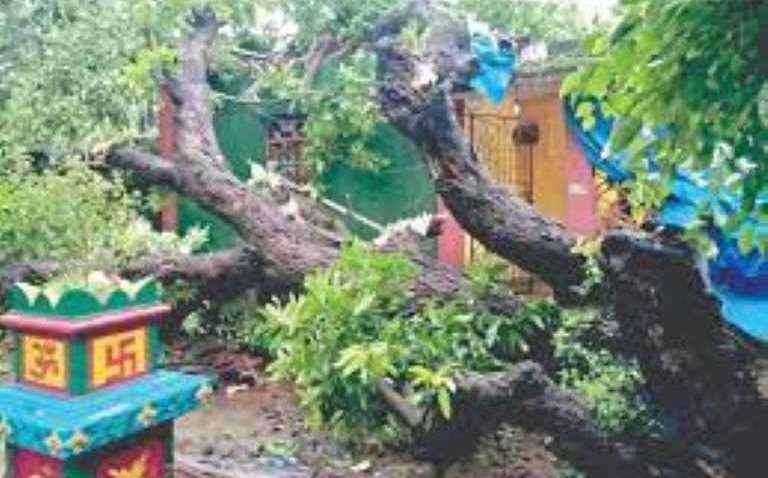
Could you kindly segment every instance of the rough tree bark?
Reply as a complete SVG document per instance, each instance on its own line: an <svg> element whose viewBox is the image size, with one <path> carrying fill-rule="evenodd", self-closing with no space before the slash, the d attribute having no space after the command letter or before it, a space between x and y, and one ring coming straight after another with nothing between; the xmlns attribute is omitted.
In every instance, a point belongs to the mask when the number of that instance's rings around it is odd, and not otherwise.
<svg viewBox="0 0 768 478"><path fill-rule="evenodd" d="M571 251L575 241L560 224L537 213L532 207L492 181L476 159L456 120L448 92L442 89L426 100L412 85L395 79L399 69L409 67L406 57L395 49L388 49L380 52L381 63L389 70L384 79L380 95L382 110L393 124L423 150L427 162L434 175L434 182L438 193L456 219L464 229L491 251L535 274L552 286L558 296L565 299L574 298L583 279L583 260Z"/></svg>
<svg viewBox="0 0 768 478"><path fill-rule="evenodd" d="M753 355L743 339L723 321L715 300L708 293L688 250L664 248L651 239L611 235L605 241L604 253L610 293L609 312L621 327L617 347L639 358L652 392L671 420L675 433L666 443L680 439L678 468L688 470L684 476L696 476L696 464L703 460L721 462L739 478L755 476L749 467L759 457L758 443L765 443L765 409L750 371ZM339 246L308 224L285 217L273 200L237 180L225 167L212 124L207 77L207 52L219 24L210 12L202 9L193 16L193 32L181 48L179 73L167 80L176 107L177 156L173 163L134 149L113 149L104 156L110 166L130 170L146 183L172 188L196 201L230 223L243 241L242 247L206 256L171 258L144 258L127 269L135 274L150 270L166 282L192 281L213 298L229 298L255 286L269 287L269 293L300 288L306 273L334 262ZM458 126L450 99L451 79L469 66L459 50L465 41L452 42L453 51L437 51L422 59L402 52L390 41L377 38L380 64L380 105L385 116L420 147L433 174L437 191L460 224L488 249L547 280L561 299L582 299L582 258L571 251L575 239L555 222L545 218L495 184L481 166ZM490 376L467 375L459 378L455 421L430 427L425 436L429 456L457 456L456 446L506 421L552 433L560 450L571 460L586 467L596 477L648 475L638 463L635 446L610 443L597 427L579 400L559 390L538 365L526 362ZM427 256L411 252L424 271L413 288L423 295L451 296L463 286L461 274ZM0 285L30 276L50 276L60 265L41 263L10 267L0 274ZM439 86L416 85L414 79L418 61L425 61L438 72ZM382 38L398 32L407 16L392 14L392 23L375 26ZM511 295L495 302L504 311L514 311L517 303ZM721 451L728 456L712 458L710 450ZM694 310L701 320L689 321ZM403 247L395 241L389 247Z"/></svg>
<svg viewBox="0 0 768 478"><path fill-rule="evenodd" d="M723 318L719 302L709 291L692 251L682 243L662 244L636 234L617 231L606 236L603 247L610 295L605 312L620 324L622 350L637 358L656 402L661 405L675 432L665 440L672 446L657 450L671 462L693 461L701 471L719 466L737 477L763 476L765 459L763 444L768 436L768 404L758 388L755 365L764 347L731 325Z"/></svg>
<svg viewBox="0 0 768 478"><path fill-rule="evenodd" d="M622 478L636 478L648 476L647 466L638 457L635 444L613 442L597 426L579 398L565 391L552 381L540 365L529 360L509 366L506 370L490 374L465 373L457 378L458 389L453 401L456 415L449 421L441 421L430 427L419 437L420 455L432 462L450 464L450 459L470 453L481 437L493 432L502 422L545 433L554 437L553 446L560 456L567 457L591 478L615 478L620 471Z"/></svg>
<svg viewBox="0 0 768 478"><path fill-rule="evenodd" d="M656 446L657 456L671 473L679 472L678 476L704 476L716 465L739 477L761 476L759 444L768 437L766 400L760 395L753 369L759 347L724 320L717 300L710 294L692 251L679 245L664 245L660 240L641 235L631 237L619 231L606 236L602 253L610 292L607 303L608 316L619 324L616 347L639 360L652 395L663 408L670 433L664 440L665 453ZM582 300L579 286L583 280L582 258L571 250L575 239L559 225L537 214L529 205L510 197L509 193L497 186L477 160L456 119L450 96L455 77L472 70L459 56L454 62L444 58L456 54L436 44L435 49L418 56L403 52L395 42L384 41L377 45L381 77L379 97L383 112L396 127L422 149L441 198L462 227L488 249L546 280L560 298ZM438 83L425 87L416 83L416 72L426 67L435 70Z"/></svg>
<svg viewBox="0 0 768 478"><path fill-rule="evenodd" d="M287 288L295 288L307 272L330 264L338 253L337 244L322 243L307 224L292 223L286 220L268 197L258 194L235 179L228 171L218 167L219 148L212 141L194 142L194 151L189 158L184 156L185 148L179 145L180 158L168 164L146 154L128 150L114 150L107 158L111 165L132 170L145 180L154 184L170 186L196 200L232 224L244 242L253 248L262 274ZM493 377L490 383L505 384L506 390L495 390L476 376L459 380L459 388L468 395L509 403L501 415L485 416L484 412L472 414L480 423L498 425L497 419L517 415L512 404L525 396L538 415L537 426L547 428L551 423L557 431L572 431L563 435L559 441L576 463L600 463L604 473L595 476L608 476L606 463L630 462L620 456L619 448L607 445L607 438L600 432L583 404L574 398L565 399L550 380L543 386L543 375L512 370L508 375ZM396 235L378 247L382 250L397 250L405 253L421 267L421 273L413 286L416 296L437 297L450 297L461 290L465 281L456 269L438 263L412 246L411 242ZM184 131L209 130L206 125L211 119L206 110L194 106L186 107L185 102L203 101L206 84L197 84L194 90L186 94L178 85L201 81L201 67L183 68L171 84L179 113L177 128ZM421 2L412 2L409 6L412 15L395 12L372 30L371 37L399 31L419 10ZM499 313L513 313L519 301L510 294L490 298L481 305ZM443 439L436 439L431 458L455 459L466 451L455 448L437 451L441 445L447 444L448 428L440 428ZM187 45L184 62L204 62L205 54L194 54ZM535 224L550 224L528 209L524 211ZM528 244L523 248L533 254L534 230ZM498 190L495 197L500 200L507 200L503 192ZM536 390L535 399L520 390ZM554 283L558 277L552 270L548 277ZM552 223L553 235L561 231ZM185 78L189 71L194 73L191 78ZM197 160L211 156L211 161ZM553 404L550 409L541 404ZM179 141L189 136L181 135Z"/></svg>

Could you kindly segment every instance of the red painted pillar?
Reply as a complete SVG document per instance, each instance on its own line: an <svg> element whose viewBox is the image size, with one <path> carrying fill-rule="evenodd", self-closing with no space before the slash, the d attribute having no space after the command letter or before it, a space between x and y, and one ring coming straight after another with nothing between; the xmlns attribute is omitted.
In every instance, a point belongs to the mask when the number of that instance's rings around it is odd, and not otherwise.
<svg viewBox="0 0 768 478"><path fill-rule="evenodd" d="M161 156L167 160L172 161L175 153L176 145L174 117L175 113L175 106L166 89L164 87L161 91L158 118L158 125L159 131L158 148ZM160 227L162 231L171 232L176 232L178 228L178 217L177 198L175 193L168 193L163 197L160 214Z"/></svg>
<svg viewBox="0 0 768 478"><path fill-rule="evenodd" d="M443 219L441 227L441 232L438 238L438 258L440 262L456 266L463 266L465 262L465 245L466 235L464 231L441 200L439 198L437 207L438 213Z"/></svg>
<svg viewBox="0 0 768 478"><path fill-rule="evenodd" d="M465 242L467 239L466 234L459 224L452 215L441 199L438 196L437 207L437 215L443 218L440 235L438 238L438 261L459 267L465 265ZM466 111L466 101L462 98L454 98L454 104L457 118L462 126L464 126Z"/></svg>
<svg viewBox="0 0 768 478"><path fill-rule="evenodd" d="M589 235L598 232L600 228L600 223L597 211L597 200L596 189L591 166L577 142L578 141L571 132L567 132L566 160L567 168L567 203L566 226L569 231L579 234Z"/></svg>

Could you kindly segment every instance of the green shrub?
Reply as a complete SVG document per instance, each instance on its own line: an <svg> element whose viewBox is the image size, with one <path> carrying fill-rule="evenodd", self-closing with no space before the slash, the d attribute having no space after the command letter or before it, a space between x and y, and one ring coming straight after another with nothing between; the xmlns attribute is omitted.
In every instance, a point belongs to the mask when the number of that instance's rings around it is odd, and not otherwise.
<svg viewBox="0 0 768 478"><path fill-rule="evenodd" d="M190 338L194 340L199 339L203 340L213 338L226 342L247 346L250 350L260 353L268 353L271 348L265 341L268 337L264 334L254 334L252 320L256 317L261 317L263 306L256 290L246 292L237 298L224 303L208 302L204 304L202 308L191 313L184 321L182 331ZM188 300L195 291L186 284L175 288L170 288L172 293L167 300L174 302Z"/></svg>
<svg viewBox="0 0 768 478"><path fill-rule="evenodd" d="M564 310L561 315L561 324L553 337L556 357L560 365L559 379L561 384L580 393L591 408L603 429L611 433L635 432L644 433L653 426L650 409L639 393L644 381L637 362L619 357L605 348L595 339L596 311L585 309L583 310Z"/></svg>
<svg viewBox="0 0 768 478"><path fill-rule="evenodd" d="M311 426L331 429L340 438L370 438L376 442L393 443L410 438L375 392L375 383L386 378L413 401L429 410L436 418L449 419L452 415L451 398L454 388L453 378L458 370L485 372L498 370L506 363L527 358L530 345L551 334L561 385L583 394L603 428L612 433L647 430L649 411L638 395L643 379L636 364L613 355L595 339L595 314L590 311L563 310L549 300L524 302L514 317L504 317L481 311L476 298L501 291L505 269L490 261L468 269L469 289L451 301L418 303L408 287L419 270L403 255L373 253L357 242L344 248L337 263L305 278L305 293L272 303L256 314L257 302L252 298L239 299L223 309L223 325L211 330L268 353L275 359L269 368L274 377L293 381Z"/></svg>
<svg viewBox="0 0 768 478"><path fill-rule="evenodd" d="M277 378L294 380L311 425L326 425L341 438L366 436L371 432L378 440L389 441L406 436L375 393L374 383L383 378L392 380L400 390L410 390L413 401L436 412L437 417L450 418L454 371L458 369L481 371L497 370L501 366L500 355L510 358L522 358L527 350L527 336L544 326L552 306L531 307L515 318L474 312L470 296L444 303L430 302L415 308L409 286L417 272L417 267L401 255L372 253L359 243L344 248L339 259L332 267L312 274L305 281L305 294L266 307L263 322L256 321L254 330L247 334L255 345L269 344L275 359L269 368Z"/></svg>
<svg viewBox="0 0 768 478"><path fill-rule="evenodd" d="M139 198L129 193L117 176L108 179L88 169L81 161L71 161L38 174L28 170L0 176L0 263L37 259L48 259L86 262L101 268L122 263L141 254L151 253L160 254L176 252L190 253L205 241L205 233L196 230L183 239L174 234L154 232L149 224L139 213Z"/></svg>

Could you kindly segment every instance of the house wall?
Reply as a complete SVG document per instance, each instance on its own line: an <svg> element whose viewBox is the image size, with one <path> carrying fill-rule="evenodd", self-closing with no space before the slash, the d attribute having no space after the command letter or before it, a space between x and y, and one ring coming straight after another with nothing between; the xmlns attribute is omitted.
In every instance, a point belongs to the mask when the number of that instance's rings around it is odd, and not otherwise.
<svg viewBox="0 0 768 478"><path fill-rule="evenodd" d="M463 96L463 104L458 111L468 137L473 138L473 145L480 161L484 163L495 180L509 188L511 194L517 194L530 201L539 212L560 222L575 233L588 235L600 229L595 207L596 198L591 169L575 139L568 130L559 93L560 77L539 77L518 80L503 103L495 106L478 94L471 93ZM454 232L440 242L440 257L450 263L469 263L479 254L480 247L468 235L458 239ZM514 127L523 122L533 122L539 126L539 141L534 145L515 145L512 136ZM527 199L520 172L526 170L514 164L527 161L530 154L532 168L532 194ZM464 248L463 261L457 260L455 251ZM446 230L453 231L455 227L448 226Z"/></svg>
<svg viewBox="0 0 768 478"><path fill-rule="evenodd" d="M489 168L492 175L497 181L510 187L514 191L515 180L514 167L499 164L526 160L525 155L532 154L533 174L533 203L539 212L562 222L566 221L568 214L566 197L569 165L566 156L568 148L568 133L562 113L561 100L559 96L559 81L549 80L519 80L501 105L493 105L478 94L466 95L467 114L495 116L502 118L519 118L513 123L532 122L539 126L539 142L532 146L517 146L511 136L511 131L502 130L496 133L506 136L506 141L496 141L492 134L475 135L475 149L485 152L478 156ZM489 141L495 142L490 146L485 143Z"/></svg>
<svg viewBox="0 0 768 478"><path fill-rule="evenodd" d="M574 135L569 133L567 139L565 158L567 165L566 216L564 223L569 230L582 235L593 235L603 228L600 218L598 193L593 171Z"/></svg>

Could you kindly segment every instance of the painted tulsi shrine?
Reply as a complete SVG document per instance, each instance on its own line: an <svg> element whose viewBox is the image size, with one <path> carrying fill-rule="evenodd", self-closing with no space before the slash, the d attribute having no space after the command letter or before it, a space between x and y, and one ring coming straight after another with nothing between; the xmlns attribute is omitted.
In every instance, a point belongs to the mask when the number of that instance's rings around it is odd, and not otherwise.
<svg viewBox="0 0 768 478"><path fill-rule="evenodd" d="M81 288L55 289L37 288L21 284L13 287L9 293L10 312L0 318L0 324L11 331L16 345L13 360L15 383L0 388L0 431L6 443L6 478L162 478L173 474L173 420L199 406L211 391L206 379L160 369L161 344L158 324L170 309L160 302L159 286L155 281L147 280L138 283L119 282L114 286L98 292Z"/></svg>

